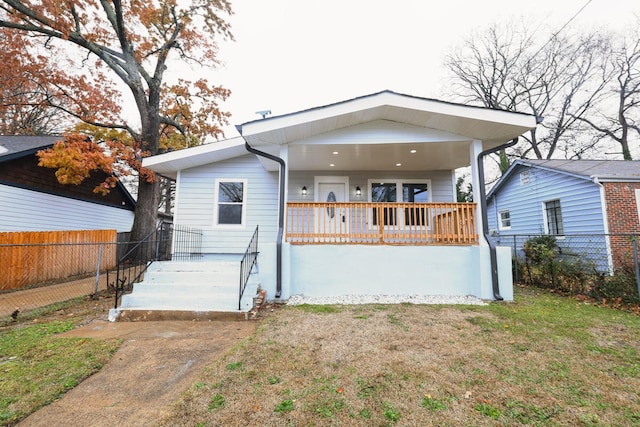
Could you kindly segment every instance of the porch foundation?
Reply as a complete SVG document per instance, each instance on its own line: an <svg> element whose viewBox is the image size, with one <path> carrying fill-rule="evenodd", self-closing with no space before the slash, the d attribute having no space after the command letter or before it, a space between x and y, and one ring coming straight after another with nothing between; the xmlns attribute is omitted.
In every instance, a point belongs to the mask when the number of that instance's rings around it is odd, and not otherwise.
<svg viewBox="0 0 640 427"><path fill-rule="evenodd" d="M414 246L320 245L293 245L284 243L283 248L283 277L282 300L298 294L310 297L323 297L341 295L471 295L487 300L493 300L489 246ZM275 293L275 246L267 243L261 246L258 261L262 286L267 292L267 298L272 300ZM505 301L513 301L513 287L510 249L506 247L497 247L498 273L501 295Z"/></svg>

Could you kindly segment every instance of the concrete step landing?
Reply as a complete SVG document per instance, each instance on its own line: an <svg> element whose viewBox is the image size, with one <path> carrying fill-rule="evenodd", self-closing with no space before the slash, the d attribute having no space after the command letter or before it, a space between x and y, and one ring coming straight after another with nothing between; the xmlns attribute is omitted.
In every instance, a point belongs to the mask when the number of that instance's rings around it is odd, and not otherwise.
<svg viewBox="0 0 640 427"><path fill-rule="evenodd" d="M184 262L163 261L151 263L142 282L134 284L132 293L123 295L119 308L110 310L109 320L194 320L245 319L254 305L254 299L258 292L260 282L257 266L252 270L239 307L238 303L240 274L239 262L220 261Z"/></svg>

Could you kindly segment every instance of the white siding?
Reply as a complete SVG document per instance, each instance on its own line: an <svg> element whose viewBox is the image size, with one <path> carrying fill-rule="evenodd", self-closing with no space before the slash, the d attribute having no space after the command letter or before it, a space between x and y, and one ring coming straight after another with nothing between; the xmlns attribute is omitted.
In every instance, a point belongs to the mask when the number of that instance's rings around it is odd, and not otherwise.
<svg viewBox="0 0 640 427"><path fill-rule="evenodd" d="M133 223L134 213L128 210L34 191L0 184L0 231L43 231L68 230L115 229L119 232L129 232Z"/></svg>
<svg viewBox="0 0 640 427"><path fill-rule="evenodd" d="M204 231L202 251L206 253L243 253L257 224L259 227L259 238L261 242L275 241L277 233L278 209L278 172L267 172L253 154L247 155L208 165L180 171L178 183L178 190L176 203L178 207L174 223L200 229ZM214 226L214 208L215 180L220 178L233 180L238 179L247 179L247 186L245 191L246 203L246 220L244 226L228 228Z"/></svg>

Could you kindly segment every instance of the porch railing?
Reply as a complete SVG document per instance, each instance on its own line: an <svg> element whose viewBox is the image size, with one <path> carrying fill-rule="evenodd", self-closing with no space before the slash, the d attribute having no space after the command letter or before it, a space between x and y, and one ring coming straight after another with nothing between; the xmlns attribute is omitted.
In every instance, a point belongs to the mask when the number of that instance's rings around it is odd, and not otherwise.
<svg viewBox="0 0 640 427"><path fill-rule="evenodd" d="M395 245L468 245L479 244L475 221L476 203L371 203L367 202L343 203L290 202L287 206L287 229L286 240L293 244L359 244L378 245L382 244Z"/></svg>

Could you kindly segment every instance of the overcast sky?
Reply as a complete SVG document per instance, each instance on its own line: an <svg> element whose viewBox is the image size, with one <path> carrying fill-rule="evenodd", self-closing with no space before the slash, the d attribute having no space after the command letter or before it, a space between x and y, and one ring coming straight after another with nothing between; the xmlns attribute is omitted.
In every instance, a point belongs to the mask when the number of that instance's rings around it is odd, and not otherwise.
<svg viewBox="0 0 640 427"><path fill-rule="evenodd" d="M211 82L222 85L233 92L223 109L232 113L232 126L259 118L255 111L270 109L275 116L376 92L387 89L411 95L443 99L444 72L442 66L444 55L468 36L474 30L482 30L490 24L526 19L533 24L545 22L557 31L585 5L589 3L570 25L582 27L607 27L630 21L634 12L640 12L640 2L633 0L542 0L531 1L510 0L321 0L237 0L232 2L235 13L231 20L235 42L221 44L219 53L224 65L208 77ZM238 136L231 125L226 131L226 137Z"/></svg>

